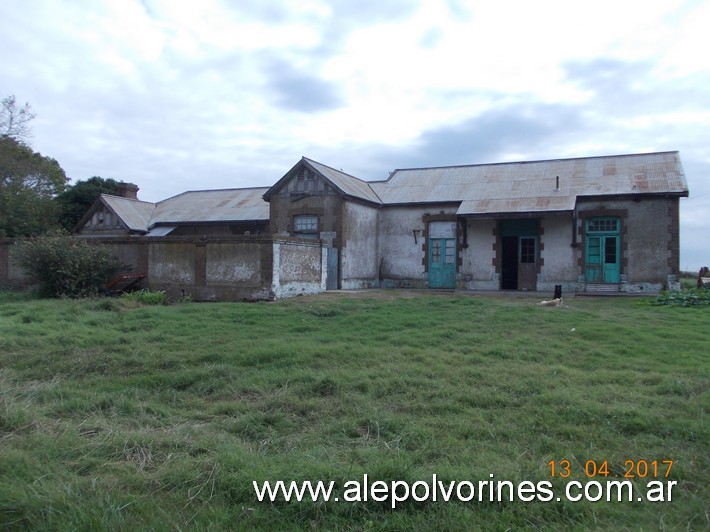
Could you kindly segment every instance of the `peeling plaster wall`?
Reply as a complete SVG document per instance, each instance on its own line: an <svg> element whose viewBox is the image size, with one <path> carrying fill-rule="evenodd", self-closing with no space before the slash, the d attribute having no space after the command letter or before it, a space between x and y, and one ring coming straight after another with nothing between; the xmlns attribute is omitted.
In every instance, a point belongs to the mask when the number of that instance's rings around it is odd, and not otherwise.
<svg viewBox="0 0 710 532"><path fill-rule="evenodd" d="M343 289L368 288L378 286L378 216L379 209L350 201L346 201L344 205L343 242L340 258L341 262L341 285Z"/></svg>
<svg viewBox="0 0 710 532"><path fill-rule="evenodd" d="M468 248L462 249L462 274L466 288L474 290L498 290L500 285L498 275L494 266L496 237L495 232L497 225L496 220L480 219L469 219L468 224Z"/></svg>
<svg viewBox="0 0 710 532"><path fill-rule="evenodd" d="M553 292L556 284L562 285L563 293L572 292L581 289L578 280L577 250L572 245L573 220L571 215L561 215L544 217L540 222L540 231L539 244L540 248L539 257L542 262L537 282L537 290Z"/></svg>
<svg viewBox="0 0 710 532"><path fill-rule="evenodd" d="M242 282L257 285L261 283L262 255L261 246L248 243L217 242L206 246L206 284L229 284Z"/></svg>
<svg viewBox="0 0 710 532"><path fill-rule="evenodd" d="M170 298L189 296L195 301L269 300L275 298L271 289L272 241L271 237L235 236L218 238L202 237L198 238L182 237L144 238L149 247L148 283L151 289L165 291Z"/></svg>
<svg viewBox="0 0 710 532"><path fill-rule="evenodd" d="M195 245L191 242L155 242L149 246L149 266L148 273L151 285L171 284L186 285L194 284L195 276Z"/></svg>
<svg viewBox="0 0 710 532"><path fill-rule="evenodd" d="M190 296L193 300L200 301L269 300L274 297L270 289L271 279L271 239L255 239L251 241L233 241L229 239L206 240L202 238L197 241L171 242L167 239L164 243L150 245L163 251L160 253L152 252L149 279L150 288L164 290L171 297ZM183 256L182 261L176 262L173 256L177 253ZM153 272L160 273L160 277L153 277ZM170 253L165 253L166 248L170 249Z"/></svg>
<svg viewBox="0 0 710 532"><path fill-rule="evenodd" d="M389 287L426 287L427 277L424 264L424 253L423 249L425 226L422 218L427 211L419 207L389 207L381 210L379 217L379 276L382 286Z"/></svg>
<svg viewBox="0 0 710 532"><path fill-rule="evenodd" d="M319 293L326 290L327 261L326 248L318 243L295 241L278 240L273 242L273 272L271 290L275 298L293 297L293 296Z"/></svg>

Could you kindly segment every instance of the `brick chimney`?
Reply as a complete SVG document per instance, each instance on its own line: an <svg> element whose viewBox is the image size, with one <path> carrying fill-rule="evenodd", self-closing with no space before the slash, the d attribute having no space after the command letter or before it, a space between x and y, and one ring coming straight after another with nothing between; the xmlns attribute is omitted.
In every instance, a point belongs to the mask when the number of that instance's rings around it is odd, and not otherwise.
<svg viewBox="0 0 710 532"><path fill-rule="evenodd" d="M139 187L133 183L119 182L117 188L116 195L126 198L131 199L138 199L137 195Z"/></svg>

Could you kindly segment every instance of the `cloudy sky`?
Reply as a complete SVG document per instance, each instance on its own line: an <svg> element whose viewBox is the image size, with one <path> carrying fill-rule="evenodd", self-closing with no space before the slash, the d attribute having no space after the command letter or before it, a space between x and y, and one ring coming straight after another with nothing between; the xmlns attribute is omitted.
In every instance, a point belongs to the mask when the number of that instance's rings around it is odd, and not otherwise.
<svg viewBox="0 0 710 532"><path fill-rule="evenodd" d="M96 175L137 183L141 200L157 201L187 190L272 185L304 155L367 180L384 179L395 168L465 164L679 150L690 188L690 198L681 201L681 268L694 270L710 263L710 2L702 0L601 0L591 1L505 0L198 0L1 0L0 5L0 98L14 93L19 103L29 102L37 116L32 125L32 148L56 159L74 182Z"/></svg>

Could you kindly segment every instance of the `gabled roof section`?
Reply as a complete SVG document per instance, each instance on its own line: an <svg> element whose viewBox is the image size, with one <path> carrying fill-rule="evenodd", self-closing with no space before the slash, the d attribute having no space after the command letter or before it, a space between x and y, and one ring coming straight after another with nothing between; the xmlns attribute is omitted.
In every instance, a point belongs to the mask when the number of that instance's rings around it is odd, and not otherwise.
<svg viewBox="0 0 710 532"><path fill-rule="evenodd" d="M111 195L101 194L99 199L120 218L130 231L145 232L149 225L149 221L155 209L155 204L153 203Z"/></svg>
<svg viewBox="0 0 710 532"><path fill-rule="evenodd" d="M272 195L279 191L294 175L302 166L306 166L328 182L342 194L347 197L365 201L379 205L382 203L380 199L367 182L348 174L302 156L302 159L293 167L275 184L264 194L264 200L268 201Z"/></svg>
<svg viewBox="0 0 710 532"><path fill-rule="evenodd" d="M369 183L343 172L317 162L303 156L303 162L312 169L320 174L343 193L344 195L374 203L381 204L381 200L371 187Z"/></svg>
<svg viewBox="0 0 710 532"><path fill-rule="evenodd" d="M688 196L688 188L677 151L656 153L479 165L395 170L387 181L371 182L371 186L385 205L450 202L461 202L458 215L481 215L503 213L570 211L574 209L578 197L593 196L651 194Z"/></svg>
<svg viewBox="0 0 710 532"><path fill-rule="evenodd" d="M150 225L196 222L230 222L253 221L269 221L269 204L262 199L263 195L269 189L266 187L250 188L194 191L186 192L159 202L156 206L155 211L150 220Z"/></svg>
<svg viewBox="0 0 710 532"><path fill-rule="evenodd" d="M267 187L251 188L196 191L189 191L156 203L103 194L99 198L96 204L82 220L78 226L83 226L96 209L98 204L102 203L117 215L131 232L146 233L157 225L172 225L184 223L219 223L255 221L269 221L269 204L261 198L268 189Z"/></svg>

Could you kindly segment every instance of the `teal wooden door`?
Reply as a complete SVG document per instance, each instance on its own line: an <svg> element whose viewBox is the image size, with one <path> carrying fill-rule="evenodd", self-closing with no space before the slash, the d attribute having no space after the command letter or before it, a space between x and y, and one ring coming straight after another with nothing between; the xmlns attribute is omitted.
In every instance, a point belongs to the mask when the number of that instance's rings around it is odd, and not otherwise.
<svg viewBox="0 0 710 532"><path fill-rule="evenodd" d="M430 288L443 288L452 289L456 287L456 239L452 238L430 238L428 247L429 251L428 255L428 280Z"/></svg>
<svg viewBox="0 0 710 532"><path fill-rule="evenodd" d="M602 283L601 251L601 243L602 237L594 236L587 237L586 262L586 282L591 283Z"/></svg>
<svg viewBox="0 0 710 532"><path fill-rule="evenodd" d="M586 223L585 273L586 283L620 283L620 264L620 228L621 222L618 217L589 218Z"/></svg>
<svg viewBox="0 0 710 532"><path fill-rule="evenodd" d="M619 238L615 235L602 235L598 236L588 236L586 250L586 282L591 283L618 283L620 279L619 252Z"/></svg>
<svg viewBox="0 0 710 532"><path fill-rule="evenodd" d="M619 238L616 236L604 236L603 253L602 280L603 283L620 283L619 253Z"/></svg>

